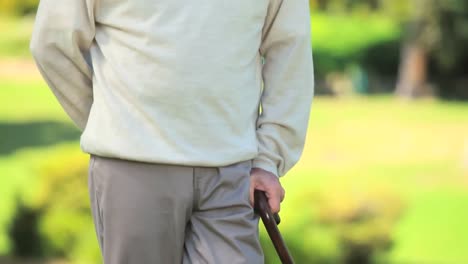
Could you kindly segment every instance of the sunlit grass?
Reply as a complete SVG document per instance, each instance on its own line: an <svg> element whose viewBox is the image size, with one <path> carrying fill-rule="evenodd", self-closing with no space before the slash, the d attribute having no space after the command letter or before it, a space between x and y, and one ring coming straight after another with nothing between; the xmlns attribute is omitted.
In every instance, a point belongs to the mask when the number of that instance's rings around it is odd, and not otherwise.
<svg viewBox="0 0 468 264"><path fill-rule="evenodd" d="M314 207L298 209L294 204L306 194L314 190L329 189L333 191L352 189L358 194L380 189L396 193L408 202L405 212L395 229L395 247L390 254L391 259L401 262L406 261L423 262L447 260L457 263L468 261L468 255L463 249L468 247L468 214L462 209L468 206L468 104L443 102L436 100L427 100L411 102L398 100L389 96L379 97L355 97L338 99L334 98L317 97L313 104L306 146L301 161L282 181L286 189L287 197L282 206L283 230L291 230L300 223L290 220L299 218L308 221L306 217ZM0 122L23 122L47 120L70 122L50 91L43 82L4 80L0 92ZM3 202L0 206L0 228L4 228L13 211L15 190L25 189L31 177L30 165L46 153L48 147L24 152L18 152L0 158L0 175L2 175L0 187L0 198ZM311 228L304 231L303 243L318 246L317 241L329 238L324 230ZM0 252L9 249L4 231L0 235ZM336 244L322 244L323 251L335 250ZM73 145L78 148L78 141Z"/></svg>
<svg viewBox="0 0 468 264"><path fill-rule="evenodd" d="M413 263L467 263L468 257L466 250L468 247L468 229L466 225L468 222L468 196L466 192L462 192L451 190L447 191L441 190L435 190L424 194L422 194L412 202L410 209L402 220L395 233L396 243L392 258L397 263L403 263L411 259Z"/></svg>
<svg viewBox="0 0 468 264"><path fill-rule="evenodd" d="M20 19L18 18L4 15L0 15L0 58L30 58L29 47L30 36L32 31L33 17L25 17Z"/></svg>
<svg viewBox="0 0 468 264"><path fill-rule="evenodd" d="M468 261L468 254L464 249L468 248L468 226L462 223L468 222L468 178L468 104L442 102L435 100L430 100L411 102L397 100L392 97L358 97L345 99L316 98L311 117L309 131L303 157L299 163L282 181L287 191L288 199L284 202L282 213L287 222L288 217L296 219L295 215L308 211L307 207L299 210L294 204L303 193L313 190L331 190L353 190L358 196L378 187L398 194L408 202L404 215L396 227L394 236L396 245L389 257L396 263L463 263Z"/></svg>
<svg viewBox="0 0 468 264"><path fill-rule="evenodd" d="M61 108L59 104L55 99L54 95L44 82L40 81L32 81L10 80L0 79L0 121L10 121L14 122L44 120L55 120L69 122L64 111Z"/></svg>

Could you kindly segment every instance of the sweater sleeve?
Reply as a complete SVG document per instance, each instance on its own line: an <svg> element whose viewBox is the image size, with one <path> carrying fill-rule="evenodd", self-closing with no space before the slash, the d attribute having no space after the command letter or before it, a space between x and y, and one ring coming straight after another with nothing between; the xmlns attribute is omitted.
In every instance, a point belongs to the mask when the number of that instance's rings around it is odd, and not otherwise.
<svg viewBox="0 0 468 264"><path fill-rule="evenodd" d="M92 78L93 74L89 49L94 39L95 31L93 0L41 0L38 9L30 43L30 50L41 74L65 111L79 129L83 131L86 125L93 99L92 84Z"/></svg>
<svg viewBox="0 0 468 264"><path fill-rule="evenodd" d="M265 60L262 73L264 86L261 101L261 112L257 120L257 136L259 144L259 153L253 162L253 167L264 169L280 177L284 175L298 162L303 150L307 130L311 104L314 91L314 81L311 42L311 35L309 5L308 0L271 0L263 31L263 36L260 51Z"/></svg>

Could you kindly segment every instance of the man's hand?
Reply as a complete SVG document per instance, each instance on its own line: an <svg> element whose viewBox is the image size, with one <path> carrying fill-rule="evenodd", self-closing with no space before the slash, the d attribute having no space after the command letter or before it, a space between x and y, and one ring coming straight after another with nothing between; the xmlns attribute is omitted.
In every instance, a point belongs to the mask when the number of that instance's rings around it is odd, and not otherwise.
<svg viewBox="0 0 468 264"><path fill-rule="evenodd" d="M262 169L258 168L252 168L251 172L250 187L250 201L253 207L254 205L254 191L259 190L264 191L268 199L269 205L273 213L278 213L280 210L280 204L283 200L285 195L285 191L281 185L278 177L271 173Z"/></svg>

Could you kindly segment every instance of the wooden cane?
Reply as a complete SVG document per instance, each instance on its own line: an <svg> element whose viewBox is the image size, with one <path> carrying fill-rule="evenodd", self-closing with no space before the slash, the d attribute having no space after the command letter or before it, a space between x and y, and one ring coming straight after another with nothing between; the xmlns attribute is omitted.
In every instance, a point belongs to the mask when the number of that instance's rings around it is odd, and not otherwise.
<svg viewBox="0 0 468 264"><path fill-rule="evenodd" d="M277 226L280 221L279 215L272 213L268 203L268 200L264 192L259 190L255 190L254 195L254 199L255 203L254 207L256 211L260 216L264 224L268 234L273 244L280 259L283 264L293 264L294 262L292 257L281 235Z"/></svg>

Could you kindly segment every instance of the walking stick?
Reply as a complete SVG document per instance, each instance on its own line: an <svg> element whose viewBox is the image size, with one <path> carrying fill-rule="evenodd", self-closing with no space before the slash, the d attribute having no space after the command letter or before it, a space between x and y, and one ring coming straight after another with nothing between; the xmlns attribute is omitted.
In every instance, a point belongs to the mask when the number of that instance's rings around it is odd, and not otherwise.
<svg viewBox="0 0 468 264"><path fill-rule="evenodd" d="M281 235L277 226L280 221L279 214L273 214L270 209L267 198L264 192L259 190L255 190L254 195L254 200L255 204L254 206L256 211L260 216L270 238L282 263L285 264L293 264L294 262Z"/></svg>

